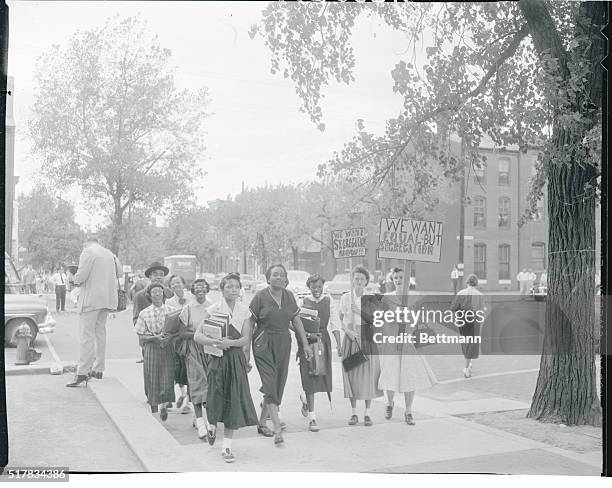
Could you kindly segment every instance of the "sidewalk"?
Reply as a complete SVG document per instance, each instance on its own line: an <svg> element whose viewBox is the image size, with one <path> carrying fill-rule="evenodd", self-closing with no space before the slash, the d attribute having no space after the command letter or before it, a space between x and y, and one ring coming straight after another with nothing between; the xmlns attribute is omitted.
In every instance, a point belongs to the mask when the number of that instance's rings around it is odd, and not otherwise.
<svg viewBox="0 0 612 488"><path fill-rule="evenodd" d="M414 403L416 426L407 426L403 421L402 399L398 398L392 421L383 420L384 401L381 397L372 404L373 427L347 426L350 409L349 401L343 398L340 363L335 357L332 409L324 394L317 395L317 419L322 431L318 433L307 432L307 421L299 412L300 379L296 365L292 362L281 412L288 425L283 448L275 448L271 439L257 435L255 427L244 428L236 433L233 448L237 461L229 466L221 459L222 425L218 432L216 445L211 447L198 439L191 423L191 416L172 413L164 424L149 413L142 385L142 364L136 364L135 359L109 361L107 375L103 381L90 383L91 389L146 469L153 471L287 471L416 473L423 472L467 472L476 473L601 475L601 440L591 442L588 452L558 448L553 443L534 440L475 421L472 417L488 412L518 412L519 422L534 422L522 419L529 404L524 393L507 394L499 385L504 383L500 377L443 383L417 396ZM257 407L261 398L259 377L254 369L249 376L254 401ZM522 385L535 381L535 372L519 373L507 384ZM553 434L559 429L558 425L550 424L542 427ZM363 402L358 402L359 419L363 422ZM499 386L490 391L486 383ZM477 387L479 380L484 382L484 388Z"/></svg>

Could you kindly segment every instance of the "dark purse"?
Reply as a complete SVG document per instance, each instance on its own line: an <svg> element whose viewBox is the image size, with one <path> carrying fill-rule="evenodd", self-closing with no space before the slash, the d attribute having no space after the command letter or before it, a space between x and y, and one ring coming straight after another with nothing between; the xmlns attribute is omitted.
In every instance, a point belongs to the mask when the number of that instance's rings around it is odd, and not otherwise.
<svg viewBox="0 0 612 488"><path fill-rule="evenodd" d="M346 372L348 372L354 369L367 361L368 361L368 357L363 351L357 342L355 341L358 346L358 351L347 357L342 361L343 367Z"/></svg>
<svg viewBox="0 0 612 488"><path fill-rule="evenodd" d="M324 344L321 339L317 339L314 343L310 344L311 349L313 354L311 358L308 362L308 371L309 375L314 376L325 376L327 373L326 359L327 359L326 349Z"/></svg>

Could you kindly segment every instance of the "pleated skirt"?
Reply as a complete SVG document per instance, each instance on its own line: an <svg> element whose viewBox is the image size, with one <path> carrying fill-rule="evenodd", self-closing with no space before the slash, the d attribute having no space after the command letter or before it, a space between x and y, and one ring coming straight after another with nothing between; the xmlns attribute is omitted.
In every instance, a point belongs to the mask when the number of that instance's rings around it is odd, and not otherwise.
<svg viewBox="0 0 612 488"><path fill-rule="evenodd" d="M344 397L359 400L370 400L382 396L383 392L378 388L378 384L380 375L380 364L378 355L368 355L369 360L360 365L348 372L343 369ZM342 345L342 355L345 359L359 350L359 345L354 341L345 336Z"/></svg>
<svg viewBox="0 0 612 488"><path fill-rule="evenodd" d="M174 388L174 349L171 347L161 348L159 344L148 342L143 344L144 358L143 370L145 394L150 405L155 406L168 402L173 402L175 397Z"/></svg>

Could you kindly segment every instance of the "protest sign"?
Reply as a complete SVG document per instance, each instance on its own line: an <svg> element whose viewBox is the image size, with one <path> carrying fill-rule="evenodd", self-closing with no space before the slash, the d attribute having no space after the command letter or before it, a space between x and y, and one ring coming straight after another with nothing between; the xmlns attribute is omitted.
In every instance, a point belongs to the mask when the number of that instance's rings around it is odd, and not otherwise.
<svg viewBox="0 0 612 488"><path fill-rule="evenodd" d="M365 227L361 227L357 228L354 228L332 231L332 239L334 258L347 258L364 256L367 254L366 241L366 232Z"/></svg>
<svg viewBox="0 0 612 488"><path fill-rule="evenodd" d="M443 224L440 222L399 218L382 218L380 224L378 258L400 259L404 260L428 262L440 262Z"/></svg>

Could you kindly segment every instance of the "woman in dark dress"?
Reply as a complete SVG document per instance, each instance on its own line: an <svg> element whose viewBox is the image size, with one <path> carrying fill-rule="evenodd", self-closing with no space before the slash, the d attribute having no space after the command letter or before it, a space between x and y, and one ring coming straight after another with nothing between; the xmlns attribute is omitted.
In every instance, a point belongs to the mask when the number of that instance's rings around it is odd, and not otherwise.
<svg viewBox="0 0 612 488"><path fill-rule="evenodd" d="M309 431L318 433L319 429L316 420L314 401L315 393L321 392L332 393L332 351L330 335L328 331L328 325L334 334L338 355L341 356L341 342L339 316L331 296L323 296L323 291L325 280L317 273L308 278L306 285L311 290L311 295L303 300L301 308L315 310L319 321L319 333L305 333L310 344L320 339L324 350L326 373L320 376L315 376L309 373L309 363L304 356L302 348L299 346L300 372L302 385L307 401L302 405L302 414L309 417Z"/></svg>
<svg viewBox="0 0 612 488"><path fill-rule="evenodd" d="M287 377L291 351L291 337L289 331L292 325L302 345L307 360L313 355L307 340L299 315L299 309L292 293L285 288L288 282L286 269L281 264L270 266L266 272L266 278L269 286L256 293L249 306L251 314L251 326L257 325L253 338L253 353L256 365L261 378L262 386L260 390L264 395L263 406L258 428L258 432L270 437L270 431L265 424L266 412L270 415L274 428L274 443L278 446L284 442L281 432L281 427L278 413Z"/></svg>
<svg viewBox="0 0 612 488"><path fill-rule="evenodd" d="M222 357L210 356L208 375L208 388L206 405L208 420L211 426L208 434L209 444L213 444L216 437L217 422L222 422L224 426L224 436L222 454L224 460L229 463L234 462L234 456L231 450L231 446L234 430L247 426L257 425L257 416L250 392L246 357L243 349L249 349L252 334L249 309L239 301L241 288L240 276L236 273L230 273L221 280L219 287L224 297L207 310L211 314L216 312L230 315L230 322L226 336L216 346L224 351ZM206 335L196 331L194 338L196 343L206 344Z"/></svg>

